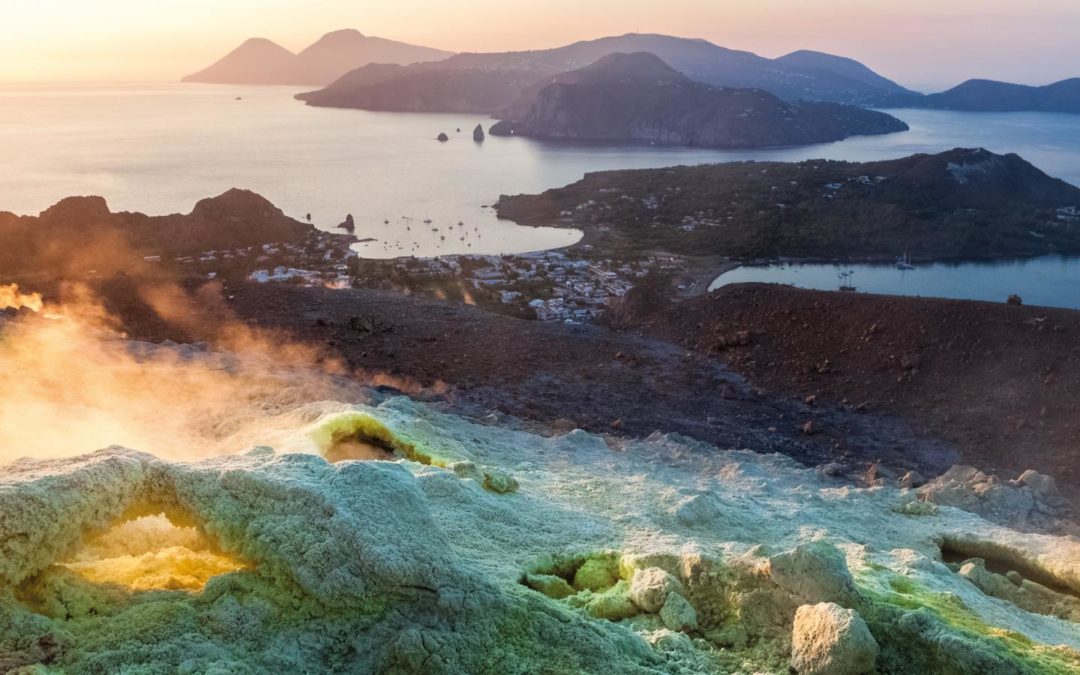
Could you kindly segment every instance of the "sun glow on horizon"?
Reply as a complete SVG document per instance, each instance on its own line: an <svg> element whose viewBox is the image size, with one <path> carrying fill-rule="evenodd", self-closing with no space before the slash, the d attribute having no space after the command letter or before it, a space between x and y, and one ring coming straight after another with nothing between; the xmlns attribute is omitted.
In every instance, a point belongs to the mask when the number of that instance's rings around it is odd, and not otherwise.
<svg viewBox="0 0 1080 675"><path fill-rule="evenodd" d="M173 81L210 64L248 38L260 35L296 52L330 31L351 26L364 33L452 51L496 51L553 47L579 40L630 32L654 32L707 39L722 45L774 57L798 49L815 49L852 57L907 86L945 86L974 76L1040 83L1077 75L1072 66L1080 60L1080 47L1074 37L1080 11L1074 0L1040 0L1022 5L1007 0L914 0L867 3L850 0L672 0L662 14L647 0L552 0L529 7L516 7L513 18L506 15L502 1L478 0L464 7L431 0L374 1L359 6L346 0L314 0L301 6L289 0L97 0L92 3L73 0L8 0L0 5L0 24L8 28L0 47L0 83L82 81Z"/></svg>

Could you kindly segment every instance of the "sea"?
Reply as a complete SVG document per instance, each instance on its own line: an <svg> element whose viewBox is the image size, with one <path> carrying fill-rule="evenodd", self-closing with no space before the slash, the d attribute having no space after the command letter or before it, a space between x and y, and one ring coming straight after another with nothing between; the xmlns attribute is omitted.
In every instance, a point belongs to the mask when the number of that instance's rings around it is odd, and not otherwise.
<svg viewBox="0 0 1080 675"><path fill-rule="evenodd" d="M710 285L709 291L734 283L758 282L787 284L802 288L822 290L837 290L842 287L853 287L856 292L897 295L1006 302L1011 295L1018 295L1025 304L1050 307L1080 309L1080 258L1048 255L1029 259L994 261L938 262L914 265L912 270L893 264L858 264L780 263L765 265L743 266L721 275Z"/></svg>
<svg viewBox="0 0 1080 675"><path fill-rule="evenodd" d="M0 85L0 210L32 215L69 195L101 195L113 209L158 214L189 212L197 201L235 187L259 192L291 216L331 231L351 213L355 219L359 254L371 258L529 252L567 246L581 238L578 230L524 227L498 220L490 207L502 194L535 193L579 180L586 172L751 160L790 161L818 158L863 161L937 152L956 147L984 147L998 153L1015 152L1051 175L1080 186L1080 115L1037 113L1002 114L915 110L888 110L911 125L908 132L803 147L731 151L627 145L561 143L489 136L484 143L473 142L472 128L494 123L482 115L387 113L309 107L293 98L299 88L185 84L126 84ZM1059 277L1053 269L1075 270L1076 261L1048 261L1035 284L1076 283L1076 276ZM961 273L949 292L973 298L984 280L965 284ZM1031 263L1000 268L1009 275L1030 275ZM789 272L774 278L795 283L811 274ZM964 265L927 267L926 274L941 268L954 276ZM882 284L884 292L903 292L908 283ZM856 286L872 274L856 271ZM441 132L450 137L444 144L435 139Z"/></svg>

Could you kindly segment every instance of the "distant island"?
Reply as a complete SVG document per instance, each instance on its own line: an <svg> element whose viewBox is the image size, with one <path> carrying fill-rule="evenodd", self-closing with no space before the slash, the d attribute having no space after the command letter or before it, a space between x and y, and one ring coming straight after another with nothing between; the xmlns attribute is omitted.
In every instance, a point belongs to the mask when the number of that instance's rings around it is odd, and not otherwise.
<svg viewBox="0 0 1080 675"><path fill-rule="evenodd" d="M468 53L411 59L417 62L407 66L408 59L370 58L367 65L341 71L339 79L320 83L325 88L296 95L310 105L397 112L442 112L495 114L566 73L582 69L611 54L645 52L653 54L690 80L715 87L764 90L785 101L810 101L839 103L875 108L922 108L967 111L1028 111L1080 113L1080 78L1037 87L974 79L947 91L928 95L908 89L881 75L856 60L817 51L799 50L773 60L744 51L728 49L703 40L652 34L629 34L579 42L554 49L497 53ZM260 57L268 62L282 57L263 44L264 55Z"/></svg>
<svg viewBox="0 0 1080 675"><path fill-rule="evenodd" d="M648 170L591 173L577 183L537 195L502 196L496 206L499 217L526 224L585 228L587 244L602 252L660 250L689 255L721 255L743 260L785 257L826 260L874 259L889 260L906 253L917 259L979 259L1080 252L1080 190L1037 169L1017 155L998 155L982 149L956 149L936 155L916 155L896 160L861 163L815 160L798 163L748 162Z"/></svg>
<svg viewBox="0 0 1080 675"><path fill-rule="evenodd" d="M919 107L982 112L1013 112L1028 111L1039 112L1080 113L1080 78L1074 78L1039 87L986 80L970 80L950 90L925 97L919 101Z"/></svg>
<svg viewBox="0 0 1080 675"><path fill-rule="evenodd" d="M327 34L297 55L266 38L252 38L209 67L183 78L184 82L225 84L290 85L322 86L332 82L354 69L373 63L388 64L408 64L446 59L451 52L408 44L377 37L366 36L355 30L341 30Z"/></svg>
<svg viewBox="0 0 1080 675"><path fill-rule="evenodd" d="M720 88L693 82L652 54L642 52L630 54L612 54L583 69L558 76L535 91L529 91L504 114L514 115L491 128L492 135L516 135L548 139L635 142L703 147L736 148L795 145L836 141L854 135L881 134L907 130L907 125L889 115L852 106L830 103L788 103L767 92L754 89Z"/></svg>
<svg viewBox="0 0 1080 675"><path fill-rule="evenodd" d="M347 74L326 88L297 96L311 105L388 111L493 113L516 102L530 87L561 74L584 68L613 53L650 52L691 80L712 86L762 89L784 100L811 100L870 106L898 105L920 96L850 59L814 52L799 51L778 59L768 59L748 52L728 49L703 40L648 34L630 34L580 42L553 49L520 52L460 54L441 61L394 68L381 64L365 66Z"/></svg>

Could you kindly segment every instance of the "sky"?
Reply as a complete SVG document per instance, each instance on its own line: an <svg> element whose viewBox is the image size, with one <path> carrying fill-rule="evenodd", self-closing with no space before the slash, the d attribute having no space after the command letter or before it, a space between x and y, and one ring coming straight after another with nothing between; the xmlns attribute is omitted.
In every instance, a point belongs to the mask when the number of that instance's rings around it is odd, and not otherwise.
<svg viewBox="0 0 1080 675"><path fill-rule="evenodd" d="M364 33L455 51L497 51L553 47L578 40L631 32L652 32L700 38L774 58L797 49L814 49L852 57L904 85L923 90L943 89L975 76L1039 85L1080 74L1080 0L662 0L545 0L527 3L510 0L241 0L0 0L0 82L117 81L174 81L215 61L248 37L266 37L296 52L331 30L354 27Z"/></svg>

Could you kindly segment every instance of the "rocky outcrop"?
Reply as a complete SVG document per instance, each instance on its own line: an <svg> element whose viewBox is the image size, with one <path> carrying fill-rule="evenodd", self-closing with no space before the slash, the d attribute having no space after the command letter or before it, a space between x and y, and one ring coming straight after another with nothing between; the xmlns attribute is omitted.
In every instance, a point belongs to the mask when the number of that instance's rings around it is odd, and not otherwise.
<svg viewBox="0 0 1080 675"><path fill-rule="evenodd" d="M815 605L804 605L798 608L794 621L791 666L800 675L861 675L874 672L879 647L863 619L853 610L844 608L832 603L820 603Z"/></svg>
<svg viewBox="0 0 1080 675"><path fill-rule="evenodd" d="M1053 478L1030 470L1025 472L1017 479L1003 482L994 475L990 475L969 466L958 465L918 489L920 500L940 506L950 506L977 513L987 519L1019 530L1068 533L1080 535L1080 527L1073 520L1074 514L1071 506L1058 490Z"/></svg>
<svg viewBox="0 0 1080 675"><path fill-rule="evenodd" d="M353 215L351 213L346 216L344 221L340 224L337 227L351 233L355 231L355 223Z"/></svg>
<svg viewBox="0 0 1080 675"><path fill-rule="evenodd" d="M699 627L696 610L681 594L673 592L668 595L666 601L659 611L659 615L664 624L669 630L686 633L697 631Z"/></svg>
<svg viewBox="0 0 1080 675"><path fill-rule="evenodd" d="M985 560L978 558L966 560L959 568L958 574L970 581L986 594L1009 602L1029 612L1058 617L1066 621L1080 622L1080 598L1068 593L1054 590L1037 582L1025 578L1015 570L1000 574L987 569Z"/></svg>
<svg viewBox="0 0 1080 675"><path fill-rule="evenodd" d="M440 133L436 138L436 140L442 143L448 142L449 138L447 134L445 133Z"/></svg>
<svg viewBox="0 0 1080 675"><path fill-rule="evenodd" d="M484 142L486 138L484 130L482 125L478 124L475 128L473 132L473 137L474 141L480 143Z"/></svg>
<svg viewBox="0 0 1080 675"><path fill-rule="evenodd" d="M630 586L630 599L645 612L658 613L666 604L671 594L681 594L685 592L680 582L672 575L660 568L649 568L642 570L638 570L633 577Z"/></svg>
<svg viewBox="0 0 1080 675"><path fill-rule="evenodd" d="M772 581L806 603L834 602L849 606L859 602L859 595L843 554L834 546L825 542L814 542L798 546L793 550L771 557L768 564L768 572Z"/></svg>
<svg viewBox="0 0 1080 675"><path fill-rule="evenodd" d="M0 223L0 237L6 244L0 248L0 267L9 272L25 269L70 270L80 275L87 269L97 269L102 275L114 271L130 271L141 264L144 255L170 256L217 250L241 248L277 242L295 243L303 241L317 230L313 226L290 218L266 199L254 192L234 188L218 196L200 200L189 214L154 216L130 212L111 212L102 197L76 197L64 199L35 217L27 216Z"/></svg>

